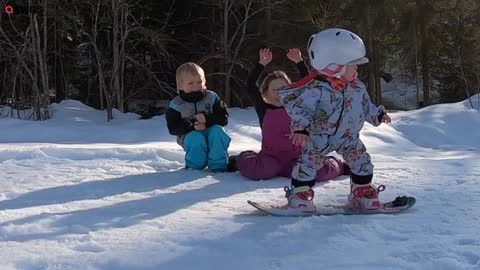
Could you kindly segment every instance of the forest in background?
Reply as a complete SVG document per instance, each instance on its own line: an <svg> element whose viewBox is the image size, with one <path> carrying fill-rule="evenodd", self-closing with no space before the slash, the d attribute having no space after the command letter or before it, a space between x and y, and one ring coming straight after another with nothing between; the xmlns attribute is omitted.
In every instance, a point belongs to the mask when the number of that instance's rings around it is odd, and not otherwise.
<svg viewBox="0 0 480 270"><path fill-rule="evenodd" d="M438 103L459 101L478 93L480 86L480 1L474 0L254 0L0 0L0 105L12 109L2 112L0 116L22 118L18 111L30 109L29 119L44 120L49 118L48 104L66 99L77 99L88 105L107 111L107 121L113 118L112 110L117 109L122 112L133 111L148 117L161 113L165 105L176 93L175 82L175 69L183 62L192 61L201 65L206 71L208 88L217 91L230 107L252 106L246 90L248 73L258 60L258 49L267 47L273 50L273 62L267 67L267 71L283 69L295 79L299 79L294 65L286 58L288 48L299 48L305 53L305 46L310 35L322 29L333 27L345 28L359 34L365 42L370 63L361 68L360 77L367 85L373 102L382 103L382 81L397 80L417 87L418 96L416 108ZM13 7L13 13L5 11L7 6Z"/></svg>

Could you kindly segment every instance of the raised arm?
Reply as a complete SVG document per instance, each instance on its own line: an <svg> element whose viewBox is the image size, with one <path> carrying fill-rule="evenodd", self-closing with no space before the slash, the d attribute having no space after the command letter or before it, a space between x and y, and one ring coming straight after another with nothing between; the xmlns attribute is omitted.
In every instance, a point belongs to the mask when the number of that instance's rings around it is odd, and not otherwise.
<svg viewBox="0 0 480 270"><path fill-rule="evenodd" d="M287 54L287 58L296 64L298 70L302 78L305 77L310 73L302 57L300 49L294 48L289 50Z"/></svg>
<svg viewBox="0 0 480 270"><path fill-rule="evenodd" d="M259 52L259 61L249 74L248 83L247 82L249 96L251 97L255 104L255 107L261 107L265 107L265 102L264 102L259 89L258 80L264 69L266 65L268 65L272 60L272 52L268 49L261 49Z"/></svg>
<svg viewBox="0 0 480 270"><path fill-rule="evenodd" d="M263 64L257 63L255 67L251 70L249 75L247 84L248 94L254 103L254 107L263 106L264 102L261 96L258 85L258 80L264 68Z"/></svg>

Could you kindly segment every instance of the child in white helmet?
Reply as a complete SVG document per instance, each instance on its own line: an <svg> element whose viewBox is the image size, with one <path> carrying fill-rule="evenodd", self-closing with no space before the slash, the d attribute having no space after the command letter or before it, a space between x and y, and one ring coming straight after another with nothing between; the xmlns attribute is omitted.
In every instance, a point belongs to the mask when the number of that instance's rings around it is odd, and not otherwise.
<svg viewBox="0 0 480 270"><path fill-rule="evenodd" d="M357 65L368 63L365 53L365 47L361 38L348 30L334 28L321 31L310 38L308 45L308 51L311 64L315 71L301 81L277 91L292 121L290 137L294 144L303 146L302 154L298 160L293 170L291 188L285 187L288 206L305 212L316 211L313 203L315 178L316 172L320 169L327 154L333 151L340 153L351 168L351 191L349 197L349 201L354 208L362 210L378 209L382 206L378 198L378 193L384 190L385 186L374 187L371 183L373 176L373 165L364 145L358 136L366 120L374 126L379 126L382 122L390 123L391 119L385 112L383 106L377 107L371 103L368 93L363 83L357 79Z"/></svg>

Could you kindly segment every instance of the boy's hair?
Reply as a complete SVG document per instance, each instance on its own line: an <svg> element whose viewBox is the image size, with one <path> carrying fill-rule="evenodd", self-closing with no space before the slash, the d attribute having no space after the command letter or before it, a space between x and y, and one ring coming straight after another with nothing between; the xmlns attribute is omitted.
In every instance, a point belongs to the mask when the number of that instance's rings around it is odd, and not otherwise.
<svg viewBox="0 0 480 270"><path fill-rule="evenodd" d="M177 91L180 90L181 85L185 75L196 75L200 76L204 81L205 79L205 74L203 69L198 65L192 62L186 62L178 67L176 71L176 85Z"/></svg>
<svg viewBox="0 0 480 270"><path fill-rule="evenodd" d="M277 70L270 73L264 78L259 88L259 90L264 100L265 100L265 94L267 93L268 87L273 80L278 79L283 79L287 84L291 84L291 80L285 72Z"/></svg>

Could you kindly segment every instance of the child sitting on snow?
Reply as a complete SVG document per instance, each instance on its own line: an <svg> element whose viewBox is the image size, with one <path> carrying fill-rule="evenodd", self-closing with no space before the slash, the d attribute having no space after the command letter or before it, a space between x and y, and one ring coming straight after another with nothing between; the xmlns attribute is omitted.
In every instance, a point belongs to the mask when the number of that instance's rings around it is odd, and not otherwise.
<svg viewBox="0 0 480 270"><path fill-rule="evenodd" d="M260 152L248 151L243 152L236 158L235 162L238 169L241 174L246 177L255 180L264 180L276 177L290 177L294 165L301 153L301 147L293 145L288 137L290 130L290 118L283 107L276 90L291 83L290 78L282 71L275 71L267 75L261 84L260 89L257 85L257 81L265 67L272 61L272 52L268 49L261 49L259 53L259 62L251 72L248 82L248 92L250 97L252 97L259 120L262 133L262 143ZM327 157L324 161L324 166L316 173L316 181L327 181L343 174L349 175L349 167L336 157ZM288 59L295 63L302 77L309 75L308 69L303 60L299 49L290 49L287 54Z"/></svg>
<svg viewBox="0 0 480 270"><path fill-rule="evenodd" d="M227 150L231 140L222 127L228 124L228 112L225 104L215 92L206 89L206 83L204 71L202 68L194 63L189 62L183 64L177 69L176 74L177 87L178 95L170 103L166 115L167 126L171 135L177 135L177 141L184 149L186 153L185 158L187 168L198 170L203 170L207 165L213 172L221 172L227 170L228 155Z"/></svg>

